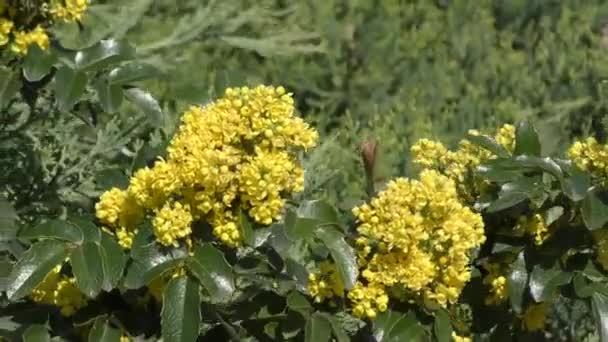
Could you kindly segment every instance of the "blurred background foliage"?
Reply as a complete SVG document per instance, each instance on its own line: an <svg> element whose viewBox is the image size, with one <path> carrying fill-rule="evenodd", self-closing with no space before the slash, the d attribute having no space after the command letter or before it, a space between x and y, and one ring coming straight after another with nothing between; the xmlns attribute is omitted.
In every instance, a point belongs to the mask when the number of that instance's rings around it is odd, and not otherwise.
<svg viewBox="0 0 608 342"><path fill-rule="evenodd" d="M600 0L543 0L479 1L457 0L415 1L393 0L258 1L142 0L94 1L80 34L78 24L57 26L56 33L66 47L83 48L104 37L126 38L137 46L139 58L158 67L162 73L158 79L145 85L173 117L189 104L206 102L225 86L263 83L282 84L296 95L299 110L325 135L324 144L308 158L308 169L315 177L309 180L309 191L332 191L326 195L346 209L361 200L365 194L357 147L364 140L379 137L382 165L377 175L380 179L408 173L408 148L419 137L437 138L453 146L467 129L489 129L524 118L531 118L540 131L547 154L559 153L575 136L590 134L604 140L602 120L606 107L608 64L608 3Z"/></svg>

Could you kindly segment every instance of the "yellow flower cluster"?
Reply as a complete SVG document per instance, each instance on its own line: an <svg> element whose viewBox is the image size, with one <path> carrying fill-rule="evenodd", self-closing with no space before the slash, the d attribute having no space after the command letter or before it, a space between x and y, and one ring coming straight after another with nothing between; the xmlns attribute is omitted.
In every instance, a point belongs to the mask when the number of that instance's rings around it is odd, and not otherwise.
<svg viewBox="0 0 608 342"><path fill-rule="evenodd" d="M545 241L550 235L549 227L545 224L545 220L541 214L535 214L530 218L522 215L519 219L518 225L514 228L517 230L523 230L534 238L534 243L538 246L542 245Z"/></svg>
<svg viewBox="0 0 608 342"><path fill-rule="evenodd" d="M577 141L568 149L568 156L579 169L590 172L593 175L601 179L604 185L608 184L608 145L601 145L595 138L590 137L583 142Z"/></svg>
<svg viewBox="0 0 608 342"><path fill-rule="evenodd" d="M596 246L596 261L601 265L603 269L608 271L608 229L600 229L592 231L592 235Z"/></svg>
<svg viewBox="0 0 608 342"><path fill-rule="evenodd" d="M96 207L99 220L117 232L122 228L125 233L125 246L140 219L147 213L156 215L153 221L154 231L158 241L164 245L177 245L179 241L189 241L192 223L201 221L210 225L216 238L229 246L238 246L242 240L239 223L239 210L247 212L254 222L261 225L269 225L281 218L281 211L289 194L303 190L304 173L296 157L297 151L315 146L318 135L302 119L294 116L294 100L282 87L259 86L252 89L247 87L227 89L224 97L203 107L192 107L184 113L180 127L170 143L166 160L158 160L153 167L139 170L134 174L126 190L112 189L103 195Z"/></svg>
<svg viewBox="0 0 608 342"><path fill-rule="evenodd" d="M335 296L338 297L343 297L345 290L335 264L328 261L324 261L319 264L319 272L311 273L309 274L308 285L308 292L313 297L315 302L320 303Z"/></svg>
<svg viewBox="0 0 608 342"><path fill-rule="evenodd" d="M411 152L414 163L424 168L437 170L451 179L455 181L460 196L465 200L473 200L478 194L480 189L484 184L477 180L468 180L469 171L473 169L485 161L494 157L492 153L484 149L473 144L469 141L465 139L460 142L457 151L450 151L440 142L427 139L421 139L411 147ZM514 151L515 145L515 126L507 124L498 129L494 137L495 140L510 152ZM479 135L479 131L470 130L468 134L475 135Z"/></svg>
<svg viewBox="0 0 608 342"><path fill-rule="evenodd" d="M40 7L34 14L28 7L12 6L6 0L0 0L0 49L12 42L10 46L10 50L19 55L23 55L27 54L28 48L36 43L42 50L48 49L50 44L48 35L46 28L55 21L75 21L81 19L88 6L88 0L59 0L41 1ZM27 18L27 22L21 22L22 18Z"/></svg>
<svg viewBox="0 0 608 342"><path fill-rule="evenodd" d="M30 297L33 301L44 304L55 305L59 307L62 315L67 316L71 316L79 309L86 306L87 302L86 298L78 289L75 284L75 278L66 276L60 273L63 266L59 265L54 268L36 288L31 292Z"/></svg>
<svg viewBox="0 0 608 342"><path fill-rule="evenodd" d="M489 272L483 279L483 284L489 286L489 296L486 297L485 300L486 305L498 305L504 302L508 297L508 285L507 280L502 274L501 269L499 264L495 263L485 263L484 268Z"/></svg>
<svg viewBox="0 0 608 342"><path fill-rule="evenodd" d="M420 180L412 180L401 178L391 181L385 190L381 192L369 203L352 209L359 223L357 230L361 235L358 245L368 244L377 248L366 257L361 275L367 284L358 288L363 292L370 291L379 292L378 289L399 287L410 293L413 298L435 303L444 306L457 300L463 287L470 280L469 251L485 241L483 222L480 216L461 204L456 189L454 181L434 170L423 170L420 175Z"/></svg>
<svg viewBox="0 0 608 342"><path fill-rule="evenodd" d="M548 305L545 301L537 304L535 303L527 307L524 313L523 322L524 328L528 331L540 331L545 327L545 323L547 314Z"/></svg>
<svg viewBox="0 0 608 342"><path fill-rule="evenodd" d="M369 283L367 286L358 281L348 294L348 298L352 304L352 311L355 316L360 317L366 317L373 320L377 315L377 313L386 311L388 307L389 298L385 290L384 286L379 283Z"/></svg>

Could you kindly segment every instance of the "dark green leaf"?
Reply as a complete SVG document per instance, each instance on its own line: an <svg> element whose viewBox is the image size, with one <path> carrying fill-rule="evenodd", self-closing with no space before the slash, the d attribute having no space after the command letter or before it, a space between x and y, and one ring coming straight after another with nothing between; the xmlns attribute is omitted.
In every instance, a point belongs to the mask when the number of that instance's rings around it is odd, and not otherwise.
<svg viewBox="0 0 608 342"><path fill-rule="evenodd" d="M68 253L63 243L55 240L44 240L33 245L23 254L21 258L14 267L9 278L6 292L9 300L16 300L29 294L33 288L39 284L54 267L62 263Z"/></svg>
<svg viewBox="0 0 608 342"><path fill-rule="evenodd" d="M57 219L53 219L35 226L24 226L19 233L19 237L23 239L36 239L49 238L63 240L78 243L82 242L84 238L81 230L73 224L69 222Z"/></svg>
<svg viewBox="0 0 608 342"><path fill-rule="evenodd" d="M50 342L51 340L49 332L47 327L39 324L29 326L25 331L23 335L23 342Z"/></svg>
<svg viewBox="0 0 608 342"><path fill-rule="evenodd" d="M287 211L286 216L285 214L284 230L286 237L293 241L302 240L306 240L311 239L314 235L314 230L317 226L319 222L315 218L298 217L296 213L292 211Z"/></svg>
<svg viewBox="0 0 608 342"><path fill-rule="evenodd" d="M592 305L593 311L597 327L597 331L602 342L608 342L608 296L600 293L594 293L591 298Z"/></svg>
<svg viewBox="0 0 608 342"><path fill-rule="evenodd" d="M184 261L187 256L187 252L183 249L162 249L154 243L141 249L137 257L131 254L134 259L127 270L127 274L124 281L124 285L130 289L136 289L148 284L153 280L168 270L175 267Z"/></svg>
<svg viewBox="0 0 608 342"><path fill-rule="evenodd" d="M519 192L508 192L491 203L486 209L486 211L491 213L496 212L510 208L528 199L528 197L525 193Z"/></svg>
<svg viewBox="0 0 608 342"><path fill-rule="evenodd" d="M560 206L553 206L547 210L544 216L545 225L549 226L559 219L563 214L564 212L564 208Z"/></svg>
<svg viewBox="0 0 608 342"><path fill-rule="evenodd" d="M101 229L94 224L91 217L81 216L71 216L68 218L68 222L74 225L79 228L83 235L85 241L95 242L99 243L101 240Z"/></svg>
<svg viewBox="0 0 608 342"><path fill-rule="evenodd" d="M69 111L79 100L85 89L87 78L86 74L80 71L74 70L66 66L64 66L58 69L55 79L55 93L58 105L60 111Z"/></svg>
<svg viewBox="0 0 608 342"><path fill-rule="evenodd" d="M442 309L435 313L434 332L437 341L442 342L450 342L452 337L452 328L449 315L446 310Z"/></svg>
<svg viewBox="0 0 608 342"><path fill-rule="evenodd" d="M287 305L289 308L291 310L299 312L305 315L312 309L312 307L307 298L298 292L294 291L289 294L287 298Z"/></svg>
<svg viewBox="0 0 608 342"><path fill-rule="evenodd" d="M248 245L255 248L260 247L267 240L271 233L271 229L267 228L260 228L254 229L247 215L242 211L240 213L240 227L244 242Z"/></svg>
<svg viewBox="0 0 608 342"><path fill-rule="evenodd" d="M162 110L159 104L155 98L148 92L142 90L138 88L131 88L124 91L124 93L128 100L134 104L143 111L149 121L153 126L158 127L162 126L163 122L163 115Z"/></svg>
<svg viewBox="0 0 608 342"><path fill-rule="evenodd" d="M122 66L112 69L109 74L109 82L114 85L123 85L151 78L158 74L158 70L153 66L148 64L136 62L130 62Z"/></svg>
<svg viewBox="0 0 608 342"><path fill-rule="evenodd" d="M189 268L192 272L199 280L203 286L208 292L214 301L220 302L225 301L232 297L235 290L235 285L233 272L231 267L225 259L221 251L209 244L204 244L195 247L194 254L188 261Z"/></svg>
<svg viewBox="0 0 608 342"><path fill-rule="evenodd" d="M50 72L53 65L57 59L55 55L50 51L43 51L36 43L29 46L27 55L24 59L23 70L23 74L26 79L31 82L36 82L40 80Z"/></svg>
<svg viewBox="0 0 608 342"><path fill-rule="evenodd" d="M527 273L524 251L521 251L518 255L516 260L512 264L510 273L508 277L508 289L510 302L513 309L516 313L521 313L524 297L528 282L528 271Z"/></svg>
<svg viewBox="0 0 608 342"><path fill-rule="evenodd" d="M484 178L491 181L500 183L505 182L519 180L522 176L522 170L513 163L512 159L498 158L486 161L477 168L477 173Z"/></svg>
<svg viewBox="0 0 608 342"><path fill-rule="evenodd" d="M533 126L529 121L523 121L518 124L516 128L515 141L515 148L514 155L529 155L540 156L541 152L541 146L538 134Z"/></svg>
<svg viewBox="0 0 608 342"><path fill-rule="evenodd" d="M72 267L72 270L76 279L76 284L82 292L91 298L94 298L100 291L103 285L104 277L101 252L99 245L93 242L86 242L71 253L70 259Z"/></svg>
<svg viewBox="0 0 608 342"><path fill-rule="evenodd" d="M608 289L603 282L595 281L589 279L582 274L579 273L574 276L572 282L576 296L580 298L587 298L591 296L595 293L600 293L608 296Z"/></svg>
<svg viewBox="0 0 608 342"><path fill-rule="evenodd" d="M578 201L583 200L588 190L591 185L591 180L589 174L580 170L576 168L571 168L574 169L570 172L570 176L563 179L562 182L562 190L570 199L574 201Z"/></svg>
<svg viewBox="0 0 608 342"><path fill-rule="evenodd" d="M316 220L318 225L335 225L341 227L340 219L337 212L335 208L328 203L324 201L320 200L311 200L309 201L303 201L298 208L296 213L299 218L305 218L312 219Z"/></svg>
<svg viewBox="0 0 608 342"><path fill-rule="evenodd" d="M108 324L107 319L103 317L98 317L95 321L89 333L88 342L119 342L121 335L121 331L112 327Z"/></svg>
<svg viewBox="0 0 608 342"><path fill-rule="evenodd" d="M200 309L199 286L197 283L186 277L179 277L171 280L167 285L163 293L163 305L161 313L161 326L163 341L168 342L185 342L196 341L199 331L199 323L201 319Z"/></svg>
<svg viewBox="0 0 608 342"><path fill-rule="evenodd" d="M2 292L6 291L9 277L13 267L13 264L8 257L7 257L0 259L0 292Z"/></svg>
<svg viewBox="0 0 608 342"><path fill-rule="evenodd" d="M572 274L561 269L561 267L557 264L548 269L543 268L539 265L535 265L530 275L529 283L530 293L533 299L537 302L543 302L549 299L559 288L561 286L569 283L572 278Z"/></svg>
<svg viewBox="0 0 608 342"><path fill-rule="evenodd" d="M8 68L4 67L0 67L0 109L4 109L9 103L9 102L21 87L21 81L18 73Z"/></svg>
<svg viewBox="0 0 608 342"><path fill-rule="evenodd" d="M109 39L107 40L102 40L93 46L84 50L77 52L75 56L75 65L80 70L98 70L108 65L133 58L135 57L135 50L132 46L125 42L118 41L113 39Z"/></svg>
<svg viewBox="0 0 608 342"><path fill-rule="evenodd" d="M285 261L286 272L296 281L296 288L300 291L305 292L307 288L308 284L308 272L305 267L294 260L288 257Z"/></svg>
<svg viewBox="0 0 608 342"><path fill-rule="evenodd" d="M587 193L583 201L583 204L581 210L584 223L589 230L601 229L608 221L608 194L597 187L592 187Z"/></svg>
<svg viewBox="0 0 608 342"><path fill-rule="evenodd" d="M101 105L104 111L108 113L115 113L119 108L122 102L123 98L123 92L122 88L118 85L114 85L107 82L106 78L101 78L96 81L94 86L98 96Z"/></svg>
<svg viewBox="0 0 608 342"><path fill-rule="evenodd" d="M337 342L348 342L351 340L345 330L341 323L335 316L324 313L323 315L324 315L329 322L332 328L333 334L334 335Z"/></svg>
<svg viewBox="0 0 608 342"><path fill-rule="evenodd" d="M10 241L15 239L17 231L17 227L15 223L17 218L17 214L14 209L12 205L2 196L0 196L0 242Z"/></svg>
<svg viewBox="0 0 608 342"><path fill-rule="evenodd" d="M324 227L315 229L315 236L321 240L329 250L332 257L335 263L344 285L345 289L349 290L354 286L359 273L355 253L352 247L344 240L344 236L339 232L331 227Z"/></svg>
<svg viewBox="0 0 608 342"><path fill-rule="evenodd" d="M516 164L524 168L541 170L550 174L560 180L563 179L563 173L561 169L557 163L548 157L542 158L535 156L523 155L515 157L514 161Z"/></svg>
<svg viewBox="0 0 608 342"><path fill-rule="evenodd" d="M305 342L316 342L329 341L331 336L331 327L329 322L323 317L318 313L314 313L307 321L305 329Z"/></svg>
<svg viewBox="0 0 608 342"><path fill-rule="evenodd" d="M499 144L493 139L489 137L481 135L474 135L468 134L465 138L472 143L481 147L491 152L499 157L506 158L510 156L510 154L503 146Z"/></svg>
<svg viewBox="0 0 608 342"><path fill-rule="evenodd" d="M100 247L102 265L104 278L103 277L102 289L109 292L116 287L122 276L127 261L127 257L120 246L113 237L103 231L102 235Z"/></svg>
<svg viewBox="0 0 608 342"><path fill-rule="evenodd" d="M12 331L10 332L17 330L20 326L20 324L12 320L12 318L7 316L2 316L4 317L0 317L0 331Z"/></svg>
<svg viewBox="0 0 608 342"><path fill-rule="evenodd" d="M388 341L392 342L409 341L416 341L420 340L424 332L423 328L416 318L412 312L402 316L394 325L391 330L389 335L390 339Z"/></svg>

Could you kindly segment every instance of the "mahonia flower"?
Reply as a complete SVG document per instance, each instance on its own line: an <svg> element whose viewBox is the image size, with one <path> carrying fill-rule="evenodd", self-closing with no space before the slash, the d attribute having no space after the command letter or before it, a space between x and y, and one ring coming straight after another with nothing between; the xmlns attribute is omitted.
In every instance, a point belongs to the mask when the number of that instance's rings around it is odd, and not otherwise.
<svg viewBox="0 0 608 342"><path fill-rule="evenodd" d="M12 51L20 55L26 55L30 45L36 44L43 50L48 50L50 43L49 38L45 30L41 26L37 26L34 30L30 31L16 31L14 34L14 39L11 48Z"/></svg>
<svg viewBox="0 0 608 342"><path fill-rule="evenodd" d="M452 334L453 342L470 342L473 340L469 337L466 337L460 336L454 332L452 332Z"/></svg>
<svg viewBox="0 0 608 342"><path fill-rule="evenodd" d="M328 299L335 297L343 297L344 293L344 287L335 264L327 261L324 261L319 264L319 272L311 273L309 274L308 289L309 294L314 298L315 302L320 303Z"/></svg>
<svg viewBox="0 0 608 342"><path fill-rule="evenodd" d="M281 211L289 195L303 190L304 172L297 158L297 152L315 146L318 133L301 119L294 116L294 100L282 87L259 86L252 89L247 87L227 89L223 97L208 105L191 107L182 116L181 124L169 145L166 159L159 159L153 166L140 169L131 177L128 188L120 194L114 189L103 195L97 209L97 217L105 224L116 225L126 207L123 202L150 215L154 215L154 230L157 240L164 245L175 245L180 241L189 241L192 223L200 221L211 226L213 235L224 244L233 247L240 246L242 239L239 222L240 212L247 213L257 225L268 226L281 218ZM129 226L125 227L129 233L133 231Z"/></svg>
<svg viewBox="0 0 608 342"><path fill-rule="evenodd" d="M62 315L67 316L71 316L79 309L87 305L87 299L78 289L75 284L75 278L66 276L61 274L62 265L58 265L49 273L41 283L37 285L30 295L31 300L40 303L58 306Z"/></svg>
<svg viewBox="0 0 608 342"><path fill-rule="evenodd" d="M590 172L594 176L600 179L604 185L608 184L608 146L598 143L595 138L590 137L583 142L577 141L568 149L568 156L579 169Z"/></svg>
<svg viewBox="0 0 608 342"><path fill-rule="evenodd" d="M518 230L522 230L526 232L534 238L534 244L538 246L542 245L546 239L550 236L550 232L549 227L545 224L545 220L541 214L534 214L531 218L525 217L527 216L522 216L519 218L519 222L515 229Z"/></svg>
<svg viewBox="0 0 608 342"><path fill-rule="evenodd" d="M592 231L592 235L596 245L596 261L601 265L604 270L608 270L608 229L600 229Z"/></svg>
<svg viewBox="0 0 608 342"><path fill-rule="evenodd" d="M548 305L545 301L537 304L535 303L527 307L524 313L523 322L524 328L528 331L537 331L541 330L545 327L545 323L547 314Z"/></svg>
<svg viewBox="0 0 608 342"><path fill-rule="evenodd" d="M136 199L127 192L116 188L112 188L100 196L100 200L96 205L96 215L100 222L105 225L105 231L116 236L120 245L125 249L130 249L132 244L133 237L137 231L136 226L143 220L144 212L142 208L137 203Z"/></svg>
<svg viewBox="0 0 608 342"><path fill-rule="evenodd" d="M122 335L120 338L120 342L131 342L132 340L129 336L125 335Z"/></svg>
<svg viewBox="0 0 608 342"><path fill-rule="evenodd" d="M12 21L4 18L0 18L0 46L2 46L8 44L9 40L9 36L13 28L14 24Z"/></svg>
<svg viewBox="0 0 608 342"><path fill-rule="evenodd" d="M365 285L358 281L348 294L348 298L352 304L352 312L356 317L374 319L377 315L379 313L386 311L388 307L389 299L384 286L381 284L372 282Z"/></svg>
<svg viewBox="0 0 608 342"><path fill-rule="evenodd" d="M426 139L421 139L411 147L411 151L414 163L424 168L436 170L447 176L456 183L459 195L464 201L470 201L476 198L480 190L486 185L484 181L479 179L468 180L469 172L485 161L495 157L491 152L475 145L465 139L460 142L457 151L449 151L442 143ZM507 124L500 128L494 138L501 145L511 152L515 149L515 126ZM471 130L468 133L472 135L481 135L477 130Z"/></svg>
<svg viewBox="0 0 608 342"><path fill-rule="evenodd" d="M499 264L495 263L485 263L484 268L489 272L483 279L483 284L489 286L489 296L486 297L485 300L486 305L497 305L503 303L508 297L508 285L506 277L502 273Z"/></svg>
<svg viewBox="0 0 608 342"><path fill-rule="evenodd" d="M353 212L359 223L357 230L364 237L359 244L374 241L378 242L378 248L368 256L361 274L368 287L401 287L417 298L444 306L457 300L463 287L470 278L469 251L478 246L485 241L482 217L460 203L454 181L434 170L423 170L420 175L420 180L414 180L399 178L390 182L385 190L381 192L370 203L354 208Z"/></svg>
<svg viewBox="0 0 608 342"><path fill-rule="evenodd" d="M55 20L59 20L68 22L75 21L80 21L86 10L88 6L88 0L51 0L50 7L50 12L52 16Z"/></svg>

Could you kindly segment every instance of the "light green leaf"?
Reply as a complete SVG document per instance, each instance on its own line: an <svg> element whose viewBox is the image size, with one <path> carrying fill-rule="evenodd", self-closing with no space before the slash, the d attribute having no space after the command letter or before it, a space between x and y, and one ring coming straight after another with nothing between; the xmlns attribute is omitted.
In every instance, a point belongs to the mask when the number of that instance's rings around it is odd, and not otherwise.
<svg viewBox="0 0 608 342"><path fill-rule="evenodd" d="M514 159L514 163L524 168L530 169L541 170L550 174L560 180L564 179L563 178L563 172L559 165L552 159L548 157L541 158L536 156L523 155L519 155Z"/></svg>
<svg viewBox="0 0 608 342"><path fill-rule="evenodd" d="M532 124L528 121L522 121L518 123L516 128L515 139L515 146L514 155L527 155L540 156L541 152L541 146L538 134Z"/></svg>
<svg viewBox="0 0 608 342"><path fill-rule="evenodd" d="M422 327L412 313L403 314L396 311L388 311L378 315L373 324L373 335L378 342L416 341L421 338L424 331Z"/></svg>
<svg viewBox="0 0 608 342"><path fill-rule="evenodd" d="M344 239L343 235L332 227L325 227L315 229L315 236L320 239L329 250L332 257L335 263L344 285L345 289L349 290L354 286L359 273L354 250Z"/></svg>
<svg viewBox="0 0 608 342"><path fill-rule="evenodd" d="M38 239L49 238L68 241L76 243L82 242L84 238L81 230L73 224L69 222L57 219L53 219L35 226L24 226L19 233L19 237L23 239Z"/></svg>
<svg viewBox="0 0 608 342"><path fill-rule="evenodd" d="M9 278L6 292L9 300L17 300L29 294L33 288L39 284L53 268L63 262L68 252L63 242L52 240L44 240L33 245L23 254L21 258L14 267Z"/></svg>
<svg viewBox="0 0 608 342"><path fill-rule="evenodd" d="M604 294L600 293L594 293L591 297L591 301L594 315L597 327L597 332L599 333L600 341L604 342L608 342L608 296Z"/></svg>
<svg viewBox="0 0 608 342"><path fill-rule="evenodd" d="M452 328L449 315L447 311L443 309L440 310L435 313L434 332L436 338L438 342L450 342L452 337Z"/></svg>
<svg viewBox="0 0 608 342"><path fill-rule="evenodd" d="M29 46L27 55L24 59L23 70L23 74L26 79L31 82L39 81L47 75L49 74L53 65L57 60L57 58L52 51L43 51L36 43Z"/></svg>
<svg viewBox="0 0 608 342"><path fill-rule="evenodd" d="M119 342L122 334L120 330L114 328L109 325L105 317L98 317L95 321L89 333L88 340L90 342Z"/></svg>
<svg viewBox="0 0 608 342"><path fill-rule="evenodd" d="M323 317L318 313L314 313L307 321L305 328L305 342L314 342L329 341L331 336L331 327L329 322Z"/></svg>
<svg viewBox="0 0 608 342"><path fill-rule="evenodd" d="M102 289L109 292L116 287L122 277L127 260L127 258L123 250L113 237L103 231L100 246L101 260L103 272L103 278Z"/></svg>
<svg viewBox="0 0 608 342"><path fill-rule="evenodd" d="M289 309L295 311L300 312L304 315L308 314L312 308L311 304L305 296L298 292L296 291L290 293L287 297L286 302Z"/></svg>
<svg viewBox="0 0 608 342"><path fill-rule="evenodd" d="M108 79L111 85L124 85L147 79L151 78L157 75L159 72L153 65L137 62L129 62L122 66L113 69L109 72Z"/></svg>
<svg viewBox="0 0 608 342"><path fill-rule="evenodd" d="M17 231L17 226L15 222L17 218L17 214L13 207L4 197L0 196L0 242L11 241L15 239Z"/></svg>
<svg viewBox="0 0 608 342"><path fill-rule="evenodd" d="M601 229L608 221L608 194L598 187L594 187L588 190L583 202L582 208L581 208L583 220L586 226L590 230Z"/></svg>
<svg viewBox="0 0 608 342"><path fill-rule="evenodd" d="M537 302L543 302L551 298L556 291L563 285L568 284L572 278L572 274L561 269L558 263L551 268L547 269L543 268L539 265L534 266L530 275L529 283L530 293L533 299Z"/></svg>
<svg viewBox="0 0 608 342"><path fill-rule="evenodd" d="M159 127L163 125L163 119L164 121L162 110L157 100L148 92L142 90L138 88L131 88L124 91L124 94L128 100L139 108L144 113L151 124L156 127Z"/></svg>
<svg viewBox="0 0 608 342"><path fill-rule="evenodd" d="M232 268L225 259L223 253L210 244L203 244L195 247L194 255L188 259L188 266L191 271L198 279L210 295L213 301L218 302L226 301L231 298L235 290L235 282Z"/></svg>
<svg viewBox="0 0 608 342"><path fill-rule="evenodd" d="M112 39L98 41L98 43L91 47L77 52L75 58L75 64L77 69L90 71L93 70L98 70L111 64L126 60L133 59L135 56L135 50L132 46L125 42Z"/></svg>
<svg viewBox="0 0 608 342"><path fill-rule="evenodd" d="M28 327L25 331L23 335L23 342L50 342L51 340L49 332L48 327L39 324L35 324Z"/></svg>
<svg viewBox="0 0 608 342"><path fill-rule="evenodd" d="M93 223L93 218L84 216L70 216L67 221L73 225L79 228L83 235L83 239L86 243L88 241L95 242L99 243L101 240L101 229Z"/></svg>
<svg viewBox="0 0 608 342"><path fill-rule="evenodd" d="M163 342L195 342L199 334L199 325L201 318L200 309L199 286L197 283L186 277L179 277L171 280L167 285L163 294L163 305L161 313L161 326Z"/></svg>
<svg viewBox="0 0 608 342"><path fill-rule="evenodd" d="M512 207L527 200L528 198L527 194L520 192L508 192L497 199L490 204L485 210L490 213L501 211Z"/></svg>
<svg viewBox="0 0 608 342"><path fill-rule="evenodd" d="M55 93L59 109L61 111L65 112L71 110L74 105L78 102L85 89L87 78L86 74L80 71L74 70L67 66L59 68L55 77Z"/></svg>
<svg viewBox="0 0 608 342"><path fill-rule="evenodd" d="M123 97L123 92L122 88L118 85L114 85L109 83L105 78L99 78L94 85L99 100L102 107L105 112L109 113L113 113L117 112L120 107L122 103Z"/></svg>

